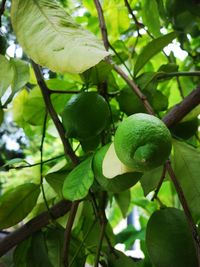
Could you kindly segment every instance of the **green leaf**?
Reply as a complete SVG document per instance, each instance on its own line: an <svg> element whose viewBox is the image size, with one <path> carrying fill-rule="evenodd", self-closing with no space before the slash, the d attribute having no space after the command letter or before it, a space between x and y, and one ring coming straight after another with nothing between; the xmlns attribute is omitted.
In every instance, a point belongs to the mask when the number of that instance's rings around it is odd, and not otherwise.
<svg viewBox="0 0 200 267"><path fill-rule="evenodd" d="M156 0L150 0L152 1L147 0L143 0L142 15L143 21L145 25L146 25L148 29L155 37L159 37L160 35L160 25L158 8Z"/></svg>
<svg viewBox="0 0 200 267"><path fill-rule="evenodd" d="M112 32L112 33L111 37L115 39L114 40L120 39L120 34L128 29L130 25L130 19L128 15L128 11L126 7L123 2L123 1L107 0L105 0L102 5L104 11L104 15L108 32Z"/></svg>
<svg viewBox="0 0 200 267"><path fill-rule="evenodd" d="M64 238L64 229L62 228L49 228L45 234L45 239L48 252L48 257L52 265L56 267L62 267L62 253Z"/></svg>
<svg viewBox="0 0 200 267"><path fill-rule="evenodd" d="M6 163L1 166L0 167L0 171L1 169L4 170L5 168L5 167L9 166L9 167L18 163L23 163L21 162L26 163L26 165L30 164L25 160L22 158L13 158L13 159L6 161Z"/></svg>
<svg viewBox="0 0 200 267"><path fill-rule="evenodd" d="M12 89L13 93L15 93L21 89L29 80L30 76L29 69L29 67L28 63L22 60L12 58L10 61L11 64L13 68L14 72L14 76L12 82Z"/></svg>
<svg viewBox="0 0 200 267"><path fill-rule="evenodd" d="M11 15L12 23L15 33L20 44L26 53L37 63L47 67L53 71L62 73L66 72L75 73L80 73L95 65L110 54L105 51L101 42L91 33L85 30L73 21L72 17L54 1L42 0L13 0L12 2ZM35 14L37 14L37 18L36 20Z"/></svg>
<svg viewBox="0 0 200 267"><path fill-rule="evenodd" d="M107 261L108 259L108 266L111 267L120 267L124 266L125 267L140 267L142 266L140 262L134 262L134 259L130 258L132 257L127 256L123 253L122 252L115 249L115 252L113 253L109 253L108 256Z"/></svg>
<svg viewBox="0 0 200 267"><path fill-rule="evenodd" d="M175 141L174 139L173 143L174 149L174 159L173 157L175 175L179 182L181 186L188 204L191 212L195 221L198 221L200 217L200 204L199 206L200 198L200 181L199 177L200 155L200 151L187 144L183 142Z"/></svg>
<svg viewBox="0 0 200 267"><path fill-rule="evenodd" d="M146 238L146 242L147 248L150 258L152 262L155 267L167 267L171 266L180 267L197 267L198 263L195 249L192 237L192 232L190 229L184 213L183 211L173 208L167 208L154 212L149 221L147 225Z"/></svg>
<svg viewBox="0 0 200 267"><path fill-rule="evenodd" d="M161 91L154 89L152 90L153 86L152 89L150 86L149 90L145 90L144 93L147 96L148 100L155 111L163 111L167 109L168 105L168 99ZM152 83L152 86L157 85L152 82ZM151 84L148 85L151 86Z"/></svg>
<svg viewBox="0 0 200 267"><path fill-rule="evenodd" d="M154 72L145 72L143 73L137 77L136 81L140 88L143 90L157 77L158 73Z"/></svg>
<svg viewBox="0 0 200 267"><path fill-rule="evenodd" d="M32 236L31 245L29 250L29 254L27 260L27 267L53 267L53 265L51 263L49 258L48 257L48 253L47 248L45 242L45 237L44 235L41 231L36 233Z"/></svg>
<svg viewBox="0 0 200 267"><path fill-rule="evenodd" d="M2 97L7 89L11 83L13 79L14 75L14 71L12 66L6 57L2 55L0 55L0 97Z"/></svg>
<svg viewBox="0 0 200 267"><path fill-rule="evenodd" d="M73 201L81 199L87 196L89 189L93 183L94 177L92 169L92 157L89 157L89 158L80 163L77 167L72 170L67 177L64 182L63 189L63 197L67 199Z"/></svg>
<svg viewBox="0 0 200 267"><path fill-rule="evenodd" d="M174 32L172 32L168 34L157 38L158 39L155 39L146 45L141 52L136 61L135 66L134 73L136 77L137 74L148 61L159 52L166 46L170 43L171 43L174 38L176 38L177 34Z"/></svg>
<svg viewBox="0 0 200 267"><path fill-rule="evenodd" d="M32 238L28 238L28 239L19 244L14 251L13 258L15 266L14 264L14 266L17 267L27 267L27 261L29 249L30 249L31 241Z"/></svg>
<svg viewBox="0 0 200 267"><path fill-rule="evenodd" d="M132 248L134 244L134 243L137 239L141 240L145 240L145 233L144 229L140 230L136 230L134 226L132 225L128 225L127 228L126 228L116 235L116 242L119 243L125 244L126 251Z"/></svg>
<svg viewBox="0 0 200 267"><path fill-rule="evenodd" d="M154 190L157 187L162 175L163 170L163 166L159 166L161 167L156 168L144 173L142 177L141 178L140 182L142 186L144 193L145 196L150 192Z"/></svg>
<svg viewBox="0 0 200 267"><path fill-rule="evenodd" d="M85 250L81 243L81 240L73 236L71 236L70 244L69 259L69 266L74 267L84 267L85 265L86 259L86 255Z"/></svg>
<svg viewBox="0 0 200 267"><path fill-rule="evenodd" d="M24 89L20 91L14 99L12 103L12 113L13 119L19 126L23 127L25 123L24 116L23 118L24 112L24 107L28 97L28 91L25 89Z"/></svg>
<svg viewBox="0 0 200 267"><path fill-rule="evenodd" d="M35 205L40 192L40 190L39 185L38 185L31 183L28 183L21 185L9 190L3 195L2 196L0 200L0 229L4 229L14 225L16 224L26 217L31 211Z"/></svg>
<svg viewBox="0 0 200 267"><path fill-rule="evenodd" d="M112 65L107 63L108 62L102 61L100 63L93 67L81 74L81 77L86 84L91 85L97 85L106 81L112 69Z"/></svg>
<svg viewBox="0 0 200 267"><path fill-rule="evenodd" d="M117 203L119 207L124 218L126 218L128 212L131 199L131 197L130 190L125 190L127 191L124 191L120 193L114 195Z"/></svg>
<svg viewBox="0 0 200 267"><path fill-rule="evenodd" d="M164 64L159 67L158 72L164 72L168 73L172 72L176 72L178 71L178 67L179 67L177 64L173 63L167 63L169 64Z"/></svg>
<svg viewBox="0 0 200 267"><path fill-rule="evenodd" d="M32 125L43 125L45 116L45 106L43 98L39 86L38 88L37 86L33 88L25 99L21 99L24 100L25 100L23 104L23 117L24 121L25 121Z"/></svg>
<svg viewBox="0 0 200 267"><path fill-rule="evenodd" d="M47 174L45 177L45 178L48 183L54 190L58 195L61 199L63 197L62 193L62 189L63 187L64 181L66 178L69 172L69 170L59 170L59 171Z"/></svg>

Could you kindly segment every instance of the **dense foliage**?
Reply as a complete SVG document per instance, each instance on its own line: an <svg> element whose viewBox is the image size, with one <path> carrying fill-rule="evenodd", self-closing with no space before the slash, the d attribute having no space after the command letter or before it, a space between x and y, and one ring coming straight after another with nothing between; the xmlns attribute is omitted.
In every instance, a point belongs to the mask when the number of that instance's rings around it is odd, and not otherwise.
<svg viewBox="0 0 200 267"><path fill-rule="evenodd" d="M196 0L93 0L11 0L2 0L0 6L0 184L0 262L1 266L30 267L80 267L85 265L115 267L124 266L153 267L200 267L200 239L198 226L200 221L200 150L199 121L198 117L200 108L200 1ZM170 158L161 166L142 172L135 172L117 167L117 163L108 163L103 167L104 158L115 135L116 130L126 117L136 113L148 113L161 119L170 130L172 137L172 147ZM125 252L133 248L135 243L141 250L140 256L130 257ZM140 134L145 138L155 138L147 126ZM127 218L131 221L123 231L118 226L121 221ZM115 174L113 179L106 179L105 168ZM167 152L162 150L155 156L162 159ZM124 244L124 253L115 248L118 244Z"/></svg>

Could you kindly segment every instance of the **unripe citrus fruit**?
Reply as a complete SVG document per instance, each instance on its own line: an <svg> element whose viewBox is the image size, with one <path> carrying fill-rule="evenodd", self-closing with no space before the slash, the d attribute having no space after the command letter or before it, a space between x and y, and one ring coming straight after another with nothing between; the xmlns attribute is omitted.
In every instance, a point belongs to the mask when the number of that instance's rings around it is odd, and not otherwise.
<svg viewBox="0 0 200 267"><path fill-rule="evenodd" d="M66 133L67 137L73 137L79 139L86 139L99 134L104 130L108 122L109 118L109 108L107 103L103 97L96 92L82 92L71 97L66 106L62 114L62 120Z"/></svg>
<svg viewBox="0 0 200 267"><path fill-rule="evenodd" d="M138 113L130 116L123 121L118 128L115 135L114 141L114 145L116 154L120 161L130 168L132 168L136 171L141 171L141 172L149 170L163 164L168 157L170 153L171 149L171 137L170 133L168 129L162 121L154 116L142 113Z"/></svg>
<svg viewBox="0 0 200 267"><path fill-rule="evenodd" d="M129 87L125 87L125 88L121 90L119 95L117 98L117 100L119 104L120 110L124 112L127 115L129 115L140 112L145 112L145 110L144 106L142 102L134 93Z"/></svg>

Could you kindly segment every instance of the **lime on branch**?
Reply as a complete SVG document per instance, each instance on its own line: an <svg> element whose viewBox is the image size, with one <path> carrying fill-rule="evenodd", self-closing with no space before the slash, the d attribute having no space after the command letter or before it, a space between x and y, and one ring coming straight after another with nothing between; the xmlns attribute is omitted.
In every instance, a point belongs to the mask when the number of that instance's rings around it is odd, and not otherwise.
<svg viewBox="0 0 200 267"><path fill-rule="evenodd" d="M109 108L107 103L103 97L96 92L82 92L71 97L71 98L67 103L65 108L62 114L62 120L64 127L66 131L66 136L76 138L80 140L83 139L88 139L95 136L99 135L105 128L109 120L110 114Z"/></svg>
<svg viewBox="0 0 200 267"><path fill-rule="evenodd" d="M144 172L152 169L157 167L161 165L166 161L170 154L171 150L171 136L170 132L163 122L159 119L154 116L142 113L138 113L130 116L123 121L119 126L116 132L114 139L114 147L113 151L109 150L104 158L103 165L103 171L104 175L108 178L112 178L119 174L115 172L123 169L123 174L125 169L121 167L117 168L116 162L121 162L120 164L125 166L130 170L138 172ZM115 162L113 170L111 176L111 171L108 167L108 161ZM109 166L112 166L111 162Z"/></svg>

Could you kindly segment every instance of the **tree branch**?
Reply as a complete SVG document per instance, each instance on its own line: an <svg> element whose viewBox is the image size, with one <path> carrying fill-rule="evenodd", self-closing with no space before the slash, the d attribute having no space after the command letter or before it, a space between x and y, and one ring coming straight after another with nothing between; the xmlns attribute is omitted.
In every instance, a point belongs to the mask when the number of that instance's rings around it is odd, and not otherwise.
<svg viewBox="0 0 200 267"><path fill-rule="evenodd" d="M48 211L44 212L32 219L28 222L13 232L9 234L3 239L0 242L0 256L2 256L5 254L11 249L29 237L42 228L49 224L52 220L52 215L54 219L56 219L64 215L70 210L72 203L68 201L63 200L51 207L50 210L50 214Z"/></svg>
<svg viewBox="0 0 200 267"><path fill-rule="evenodd" d="M158 193L161 187L166 175L166 164L164 164L163 169L161 176L161 177L155 191L153 196L151 200L152 201L157 198Z"/></svg>
<svg viewBox="0 0 200 267"><path fill-rule="evenodd" d="M144 106L149 114L154 115L155 115L155 114L152 108L147 99L147 98L141 91L135 82L128 77L128 76L119 66L115 65L113 67L116 72L123 78L133 91L141 100L143 102Z"/></svg>
<svg viewBox="0 0 200 267"><path fill-rule="evenodd" d="M65 155L70 158L74 165L77 165L79 162L78 158L75 154L68 140L65 136L65 131L62 124L59 119L55 111L51 101L50 95L51 95L50 91L45 82L39 66L35 63L32 60L32 65L36 76L37 82L41 90L45 103L47 109L55 125L61 139L64 149Z"/></svg>
<svg viewBox="0 0 200 267"><path fill-rule="evenodd" d="M68 257L69 253L69 249L70 241L69 243L71 232L75 218L79 204L79 201L75 201L72 205L68 219L65 231L64 238L63 255L63 259L64 267L68 267L69 266Z"/></svg>
<svg viewBox="0 0 200 267"><path fill-rule="evenodd" d="M75 166L79 164L79 160L72 148L71 145L68 140L65 136L65 132L64 128L57 115L51 101L50 95L51 95L50 91L45 82L39 66L33 62L32 63L33 67L39 87L40 87L46 106L47 110L49 113L56 127L62 141L66 157L70 156L69 157L74 165ZM70 237L71 231L76 214L78 208L79 202L77 201L73 203L70 211L70 215L68 220L65 232L65 237L63 247L64 254L63 261L65 267L69 266L68 265L68 255L70 243Z"/></svg>
<svg viewBox="0 0 200 267"><path fill-rule="evenodd" d="M128 77L125 72L116 65L113 65L114 70L122 77L134 92L142 101L148 113L154 115L154 112L146 97L141 91L135 83L135 82ZM107 34L107 28L106 26L102 8L100 3L99 0L94 0L95 5L98 13L99 22L101 31L102 37L106 51L109 47L109 42ZM107 61L111 64L111 61L108 57Z"/></svg>
<svg viewBox="0 0 200 267"><path fill-rule="evenodd" d="M186 114L187 114L198 105L200 104L200 84L196 89L192 91L189 95L185 97L183 101L182 101L178 104L163 118L163 122L169 127L172 127L182 119L183 119Z"/></svg>

